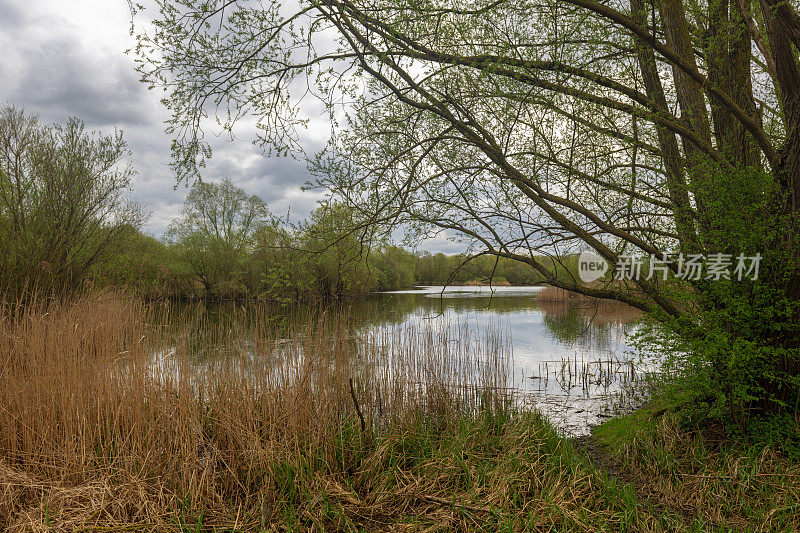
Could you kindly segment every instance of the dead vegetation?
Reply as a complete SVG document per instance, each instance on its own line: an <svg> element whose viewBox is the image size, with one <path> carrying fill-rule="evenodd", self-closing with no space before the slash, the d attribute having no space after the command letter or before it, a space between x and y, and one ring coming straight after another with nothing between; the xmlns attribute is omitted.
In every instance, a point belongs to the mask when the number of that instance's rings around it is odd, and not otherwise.
<svg viewBox="0 0 800 533"><path fill-rule="evenodd" d="M457 327L443 330L386 328L365 334L323 313L318 320L287 336L258 310L242 310L222 321L176 311L165 304L144 305L117 294L88 296L68 304L46 303L3 309L0 331L0 529L6 531L328 531L665 530L691 525L679 514L654 508L629 485L609 478L533 412L516 412L506 379L510 362L506 339L494 331L475 337ZM706 471L697 469L685 483L704 484ZM656 465L640 461L642 471L660 476ZM236 328L239 322L248 321L247 336ZM703 493L709 506L718 492Z"/></svg>
<svg viewBox="0 0 800 533"><path fill-rule="evenodd" d="M540 450L542 440L555 438L541 420L531 427L512 420L508 388L504 384L509 359L504 339L493 333L471 339L467 331L385 330L356 339L346 324L323 317L305 330L280 339L267 316L235 316L222 323L175 313L163 304L147 306L111 293L62 305L41 303L3 310L0 347L0 523L5 531L43 531L224 528L252 530L299 526L321 529L423 529L430 526L468 530L500 518L516 521L563 497L559 521L577 520L593 491L584 474L540 469L538 463L550 461ZM235 321L247 319L252 324L246 337L235 332Z"/></svg>

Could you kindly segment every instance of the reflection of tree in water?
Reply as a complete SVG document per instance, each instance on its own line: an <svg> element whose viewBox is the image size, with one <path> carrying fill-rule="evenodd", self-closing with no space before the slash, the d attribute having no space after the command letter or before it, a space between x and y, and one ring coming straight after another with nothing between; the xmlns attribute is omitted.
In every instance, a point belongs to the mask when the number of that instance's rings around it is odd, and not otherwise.
<svg viewBox="0 0 800 533"><path fill-rule="evenodd" d="M504 314L531 310L536 308L535 294L510 296L503 294L492 296L474 296L470 294L449 293L442 297L435 293L396 293L392 294L381 294L351 303L349 309L355 325L401 324L413 315L432 317L448 312L460 313L489 311L494 314Z"/></svg>
<svg viewBox="0 0 800 533"><path fill-rule="evenodd" d="M474 312L488 312L499 315L506 315L537 310L542 311L542 322L556 341L568 346L578 344L582 349L604 351L618 342L641 316L641 311L619 303L592 300L548 301L538 302L535 294L521 295L500 294L491 296L451 293L443 297L430 293L424 294L404 293L381 295L355 303L350 307L354 324L363 327L374 325L401 324L413 315L431 317L448 312L459 314Z"/></svg>
<svg viewBox="0 0 800 533"><path fill-rule="evenodd" d="M246 351L254 349L253 339L271 338L277 341L301 336L309 326L315 326L322 317L331 325L344 321L345 325L357 328L364 326L401 323L417 308L413 302L405 299L394 300L377 297L325 304L306 304L286 306L262 302L239 303L231 302L194 302L174 304L155 309L153 323L158 324L164 334L172 335L172 345L193 355L193 363L202 364L225 355L220 352L221 345L233 346ZM224 343L224 337L236 338L237 343Z"/></svg>
<svg viewBox="0 0 800 533"><path fill-rule="evenodd" d="M543 323L556 340L567 345L578 343L581 348L605 351L613 344L618 342L621 337L629 331L631 325L641 316L641 312L626 305L613 302L550 302L538 302L538 306L543 312Z"/></svg>
<svg viewBox="0 0 800 533"><path fill-rule="evenodd" d="M611 336L614 325L607 323L597 323L593 321L591 316L584 313L582 309L574 308L562 310L556 313L548 312L543 313L543 323L556 340L568 346L578 343L583 348L590 348L605 351L611 343Z"/></svg>
<svg viewBox="0 0 800 533"><path fill-rule="evenodd" d="M543 322L554 337L561 342L567 344L572 344L583 336L589 328L589 320L584 317L578 309L567 309L562 312L556 313L544 313L543 318Z"/></svg>
<svg viewBox="0 0 800 533"><path fill-rule="evenodd" d="M457 314L489 312L500 316L537 310L542 312L544 325L556 340L565 345L579 344L582 348L603 350L629 330L628 325L640 316L639 311L620 304L605 302L546 301L537 303L535 294L497 294L493 295L449 294L442 298L430 293L375 294L371 297L325 305L306 304L289 307L264 303L208 303L198 302L173 306L169 313L161 313L158 323L184 326L180 339L175 339L175 345L189 343L190 352L197 355L197 364L219 355L218 348L222 343L221 335L233 335L245 346L255 334L254 327L263 331L266 327L274 339L288 338L294 332L303 331L308 324L315 324L323 314L329 320L345 320L349 326L358 329L380 326L400 325L414 316L433 317L450 311Z"/></svg>
<svg viewBox="0 0 800 533"><path fill-rule="evenodd" d="M420 307L431 314L436 314L446 309L458 312L475 311L490 311L497 314L506 314L535 309L536 305L535 294L520 296L510 296L501 294L490 297L486 296L448 297L443 298L433 297L427 297L421 298Z"/></svg>
<svg viewBox="0 0 800 533"><path fill-rule="evenodd" d="M618 302L589 299L578 299L580 300L558 301L540 301L535 305L546 314L558 314L570 309L578 309L581 314L591 317L594 322L600 324L628 325L637 321L643 316L640 310Z"/></svg>
<svg viewBox="0 0 800 533"><path fill-rule="evenodd" d="M163 333L172 336L172 342L176 348L192 355L193 363L201 364L224 355L220 351L225 336L237 339L236 347L246 350L252 349L251 339L257 334L253 329L268 330L274 339L287 336L289 322L286 309L280 306L253 303L249 304L239 304L231 302L218 302L210 303L199 301L195 302L171 304L155 310L153 322L161 328Z"/></svg>

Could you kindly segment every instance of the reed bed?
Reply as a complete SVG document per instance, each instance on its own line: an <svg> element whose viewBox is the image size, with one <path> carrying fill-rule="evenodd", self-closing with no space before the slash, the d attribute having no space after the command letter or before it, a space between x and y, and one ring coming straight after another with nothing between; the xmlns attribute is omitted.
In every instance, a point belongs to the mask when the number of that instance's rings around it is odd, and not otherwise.
<svg viewBox="0 0 800 533"><path fill-rule="evenodd" d="M536 299L537 307L550 314L557 316L565 312L564 304L569 303L571 308L585 310L596 324L630 324L642 319L643 313L638 309L619 302L591 297L578 293L552 286L546 285L543 289L536 293Z"/></svg>
<svg viewBox="0 0 800 533"><path fill-rule="evenodd" d="M262 311L240 309L219 321L162 304L145 304L114 293L83 297L70 303L43 302L0 308L0 530L7 531L318 531L602 529L663 530L674 526L670 518L651 514L630 488L611 482L534 412L517 412L507 379L510 360L507 338L493 330L472 338L457 326L440 330L406 328L364 333L323 312L298 330L287 330Z"/></svg>
<svg viewBox="0 0 800 533"><path fill-rule="evenodd" d="M568 394L580 394L587 397L607 394L621 390L635 393L636 385L641 385L646 393L648 385L659 375L658 367L650 362L614 357L587 359L582 355L579 360L577 353L571 358L567 357L539 362L537 374L530 377L540 391L548 390L551 380L555 390Z"/></svg>
<svg viewBox="0 0 800 533"><path fill-rule="evenodd" d="M640 496L670 507L685 517L691 517L707 530L746 531L800 531L800 466L773 448L752 445L744 441L729 441L721 427L710 427L688 431L683 428L675 415L669 412L658 414L657 406L652 406L620 419L614 420L597 429L596 437L608 450L613 469L619 470L626 479L637 486Z"/></svg>
<svg viewBox="0 0 800 533"><path fill-rule="evenodd" d="M554 472L541 448L543 441L559 447L557 436L539 419L526 423L510 415L513 401L506 383L507 341L493 332L471 339L464 330L388 330L367 335L323 314L299 331L287 332L259 312L242 310L220 322L178 311L165 304L146 305L117 294L102 294L65 304L41 302L0 311L0 528L7 531L277 529L355 530L422 529L432 526L468 530L496 520L542 520L531 512L561 502L557 522L585 521L585 501L595 501L610 522L620 519L580 472Z"/></svg>

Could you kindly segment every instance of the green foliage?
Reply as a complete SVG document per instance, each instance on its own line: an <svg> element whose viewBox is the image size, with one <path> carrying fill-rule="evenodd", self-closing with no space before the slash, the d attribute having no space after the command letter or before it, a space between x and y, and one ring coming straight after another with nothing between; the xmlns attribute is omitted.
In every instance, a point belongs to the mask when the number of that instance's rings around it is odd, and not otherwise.
<svg viewBox="0 0 800 533"><path fill-rule="evenodd" d="M64 125L42 126L37 119L12 106L6 106L0 112L0 259L0 276L4 296L19 297L24 291L34 289L46 292L70 293L80 289L91 269L117 252L129 228L138 226L143 218L137 206L125 198L134 170L120 163L129 153L120 133L106 136L87 132L81 120L72 117Z"/></svg>
<svg viewBox="0 0 800 533"><path fill-rule="evenodd" d="M218 184L199 182L194 185L188 195L182 211L182 216L171 224L166 237L175 248L182 269L192 274L195 280L201 284L206 298L234 297L252 292L254 276L247 261L255 247L257 231L265 224L268 213L265 203L256 195L247 195L245 191L233 185L228 178Z"/></svg>
<svg viewBox="0 0 800 533"><path fill-rule="evenodd" d="M744 433L739 428L729 427L729 436L733 438L744 437L755 445L755 449L759 452L767 447L774 447L782 451L792 461L800 464L800 433L797 429L800 425L794 415L787 413L778 414L770 413L753 419Z"/></svg>
<svg viewBox="0 0 800 533"><path fill-rule="evenodd" d="M417 278L420 283L428 285L461 284L474 278L474 274L472 274L464 267L465 257L461 255L453 255L449 256L441 253L434 254L424 253L419 256L417 267Z"/></svg>
<svg viewBox="0 0 800 533"><path fill-rule="evenodd" d="M102 286L109 286L126 287L135 293L150 296L158 294L165 295L172 290L169 281L170 268L174 268L174 258L165 244L153 237L142 233L134 227L127 227L121 236L121 243L118 253L104 262L94 266L92 273L92 278L95 284Z"/></svg>
<svg viewBox="0 0 800 533"><path fill-rule="evenodd" d="M121 234L118 254L94 266L90 274L96 286L124 287L144 297L208 298L214 299L261 298L286 304L304 300L339 299L357 296L376 291L407 288L418 283L416 276L419 256L389 243L377 240L369 246L350 229L353 223L352 214L338 206L319 207L304 223L292 225L280 220L269 218L261 200L245 197L228 182L222 185L204 184L195 187L203 189L202 204L197 201L198 195L189 194L183 216L171 225L166 241L160 241L129 226ZM256 210L260 216L248 217L218 212L219 205L236 206L231 195L246 199L235 209ZM230 230L219 223L226 218L232 221Z"/></svg>
<svg viewBox="0 0 800 533"><path fill-rule="evenodd" d="M477 283L501 285L533 285L545 283L545 278L529 264L517 260L483 255L469 257L463 254L447 255L441 253L433 254L423 252L417 258L417 282L421 284L434 285ZM534 259L551 267L556 277L564 279L577 279L577 255L569 255L557 260L544 256L535 257Z"/></svg>
<svg viewBox="0 0 800 533"><path fill-rule="evenodd" d="M165 242L143 234L133 227L126 227L120 238L119 254L93 267L91 276L96 285L124 287L144 297L208 298L214 299L259 298L286 304L306 300L333 300L360 296L371 292L396 290L424 284L433 285L483 283L525 285L539 283L543 281L530 266L511 260L497 260L484 256L469 258L465 256L410 252L385 240L361 235L352 230L359 226L352 211L337 205L320 206L305 222L295 224L269 217L260 200L249 199L229 183L223 182L223 186L203 183L202 207L197 201L198 195L190 193L183 217L172 223ZM253 206L262 213L248 222L252 228L245 232L235 222L231 225L233 238L226 237L226 229L216 230L210 215L231 193L245 199L239 206ZM574 276L575 260L568 256L561 266L565 276ZM216 214L217 225L224 216ZM238 220L227 213L228 220Z"/></svg>
<svg viewBox="0 0 800 533"><path fill-rule="evenodd" d="M698 186L706 189L704 211L708 230L701 237L697 252L729 254L734 266L740 253L747 257L761 255L758 279L751 279L754 274L728 279L702 279L688 283L673 278L666 284L673 299L691 311L679 317L655 315L653 322L642 332L639 342L644 349L668 356L668 368L679 388L692 394L693 400L686 405L686 418L697 423L714 419L745 433L763 433L761 429L765 423L761 416L796 416L800 394L800 320L800 303L786 291L796 267L788 241L797 238L792 235L796 222L776 208L774 185L768 175L757 169L723 170L717 165L705 164L698 167L703 174Z"/></svg>
<svg viewBox="0 0 800 533"><path fill-rule="evenodd" d="M286 301L309 299L335 299L366 294L373 291L405 288L413 285L416 256L388 243L356 233L354 229L359 227L353 212L339 205L322 205L313 212L308 221L295 226L275 223L261 230L256 260L261 266L265 294L271 298Z"/></svg>
<svg viewBox="0 0 800 533"><path fill-rule="evenodd" d="M415 270L417 266L417 256L399 247L391 245L387 245L368 256L369 266L376 279L376 286L378 290L395 290L410 287L418 283L415 277Z"/></svg>
<svg viewBox="0 0 800 533"><path fill-rule="evenodd" d="M600 445L604 463L614 465L615 470L623 470L625 478L633 478L655 494L660 494L675 507L710 510L720 530L797 530L799 486L796 440L793 448L775 443L786 442L787 431L794 423L778 417L760 417L753 422L754 430L757 423L762 434L729 431L725 439L721 424L714 424L698 430L697 425L687 425L681 416L686 410L680 407L686 397L659 394L649 406L630 415L611 420L592 430L593 441Z"/></svg>
<svg viewBox="0 0 800 533"><path fill-rule="evenodd" d="M410 240L445 233L480 253L536 265L555 286L630 303L655 320L647 341L659 355L669 354L679 378L708 408L706 414L746 425L753 413L796 413L800 391L800 158L800 113L796 113L798 65L792 42L800 24L794 9L777 2L725 3L541 1L535 5L480 1L455 10L437 3L393 2L302 3L293 13L274 2L215 11L183 1L163 1L158 5L157 32L140 32L137 54L143 80L169 92L176 167L191 176L212 153L199 124L214 110L222 131L230 131L243 114L264 128L256 143L282 154L298 148L296 128L304 124L296 82L314 78L335 130L325 152L311 159L316 183L368 219L407 225ZM570 267L538 261L545 253L574 252L589 247L615 265L624 251L638 255L701 254L762 255L761 277L756 281L651 279L583 286L569 279ZM424 283L537 282L533 272L482 258L432 256L420 258L416 278ZM331 34L338 34L341 53L325 55L317 40ZM659 19L663 34L641 32ZM330 278L308 274L314 284Z"/></svg>

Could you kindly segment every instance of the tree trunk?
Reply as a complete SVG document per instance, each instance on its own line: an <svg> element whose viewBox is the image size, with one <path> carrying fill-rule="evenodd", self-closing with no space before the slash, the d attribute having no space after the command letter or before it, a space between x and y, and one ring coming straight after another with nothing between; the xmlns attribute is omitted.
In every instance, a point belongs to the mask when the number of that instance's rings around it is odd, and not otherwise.
<svg viewBox="0 0 800 533"><path fill-rule="evenodd" d="M671 200L675 206L675 217L676 227L682 240L682 248L685 253L691 252L695 247L697 236L691 212L690 202L688 193L678 145L674 133L663 127L656 125L659 144L667 178L667 184ZM668 106L661 81L659 77L653 50L640 39L636 38L637 58L648 98L661 110L668 111ZM646 11L643 0L630 0L631 10L634 18L642 27L646 27L645 16Z"/></svg>

